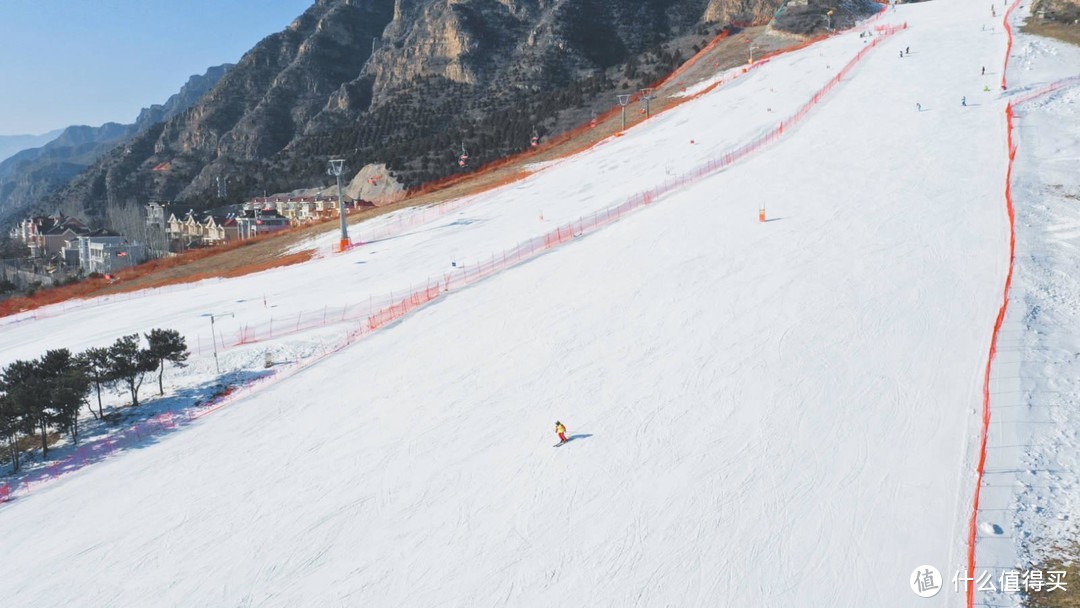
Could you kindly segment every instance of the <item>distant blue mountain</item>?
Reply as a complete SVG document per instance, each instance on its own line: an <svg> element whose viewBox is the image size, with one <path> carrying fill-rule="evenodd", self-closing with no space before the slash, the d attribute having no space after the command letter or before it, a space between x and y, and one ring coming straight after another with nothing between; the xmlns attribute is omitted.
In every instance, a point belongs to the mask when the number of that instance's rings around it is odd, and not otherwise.
<svg viewBox="0 0 1080 608"><path fill-rule="evenodd" d="M23 150L39 147L51 141L61 134L63 130L59 129L40 135L0 135L0 163Z"/></svg>

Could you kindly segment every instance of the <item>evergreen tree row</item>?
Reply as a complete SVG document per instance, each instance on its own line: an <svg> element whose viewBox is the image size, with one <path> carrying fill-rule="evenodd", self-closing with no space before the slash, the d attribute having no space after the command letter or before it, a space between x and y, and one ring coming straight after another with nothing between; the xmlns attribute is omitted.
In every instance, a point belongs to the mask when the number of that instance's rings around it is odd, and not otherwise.
<svg viewBox="0 0 1080 608"><path fill-rule="evenodd" d="M108 348L91 348L74 356L68 349L49 350L42 357L32 360L18 360L6 366L0 373L0 436L6 444L13 474L20 469L20 437L40 435L42 458L48 457L48 430L57 429L68 434L76 445L79 437L79 410L86 403L95 418L105 419L100 396L102 388L120 387L129 393L132 406L139 406L138 394L146 374L156 371L158 376L159 394L163 394L163 374L166 361L182 367L189 356L185 340L176 330L154 329L145 335L147 346L143 346L139 333L123 336ZM97 412L88 397L96 393Z"/></svg>

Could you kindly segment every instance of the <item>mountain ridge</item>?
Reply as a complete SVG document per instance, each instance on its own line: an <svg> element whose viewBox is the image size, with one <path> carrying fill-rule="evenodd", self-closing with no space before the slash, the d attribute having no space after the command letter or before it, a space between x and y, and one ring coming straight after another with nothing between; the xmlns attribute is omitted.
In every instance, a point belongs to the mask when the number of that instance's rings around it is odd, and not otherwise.
<svg viewBox="0 0 1080 608"><path fill-rule="evenodd" d="M51 141L61 134L64 129L58 129L37 135L27 134L5 135L0 135L0 162L24 150L41 146Z"/></svg>
<svg viewBox="0 0 1080 608"><path fill-rule="evenodd" d="M85 169L117 145L163 121L183 112L216 84L233 64L223 64L208 69L204 74L191 76L178 92L164 102L141 110L134 123L126 124L110 122L97 126L73 125L59 131L55 137L36 147L21 150L0 162L0 224L13 220L36 205L41 211L41 201L46 200L55 191L65 186Z"/></svg>

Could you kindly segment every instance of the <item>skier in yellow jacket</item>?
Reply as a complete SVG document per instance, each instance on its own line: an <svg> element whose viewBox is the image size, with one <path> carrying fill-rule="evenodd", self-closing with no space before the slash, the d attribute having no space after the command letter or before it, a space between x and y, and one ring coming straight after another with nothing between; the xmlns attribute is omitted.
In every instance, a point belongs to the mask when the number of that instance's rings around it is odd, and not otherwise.
<svg viewBox="0 0 1080 608"><path fill-rule="evenodd" d="M555 426L555 430L560 440L560 443L564 443L568 441L568 439L565 434L566 434L566 429L564 425L560 422L556 420Z"/></svg>

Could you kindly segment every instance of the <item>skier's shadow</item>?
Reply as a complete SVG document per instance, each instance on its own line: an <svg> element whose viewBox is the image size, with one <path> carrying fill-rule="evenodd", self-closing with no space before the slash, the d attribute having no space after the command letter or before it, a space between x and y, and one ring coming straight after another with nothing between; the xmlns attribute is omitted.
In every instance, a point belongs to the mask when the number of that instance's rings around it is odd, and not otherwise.
<svg viewBox="0 0 1080 608"><path fill-rule="evenodd" d="M584 434L574 434L568 437L568 442L573 441L579 439L584 439L589 438L594 435L586 433Z"/></svg>

